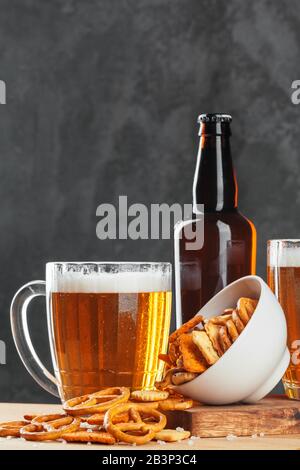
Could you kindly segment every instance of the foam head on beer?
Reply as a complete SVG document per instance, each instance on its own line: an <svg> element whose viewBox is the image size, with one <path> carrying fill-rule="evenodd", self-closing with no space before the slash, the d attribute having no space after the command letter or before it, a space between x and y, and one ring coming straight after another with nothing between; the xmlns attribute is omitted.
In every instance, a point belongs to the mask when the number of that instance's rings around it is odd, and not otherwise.
<svg viewBox="0 0 300 470"><path fill-rule="evenodd" d="M125 272L107 273L103 272L95 273L70 272L58 273L52 278L50 290L53 292L78 293L134 293L159 292L170 291L171 287L171 278L170 273L163 274L159 272Z"/></svg>
<svg viewBox="0 0 300 470"><path fill-rule="evenodd" d="M269 242L269 248L268 265L271 267L300 267L300 240L275 240Z"/></svg>

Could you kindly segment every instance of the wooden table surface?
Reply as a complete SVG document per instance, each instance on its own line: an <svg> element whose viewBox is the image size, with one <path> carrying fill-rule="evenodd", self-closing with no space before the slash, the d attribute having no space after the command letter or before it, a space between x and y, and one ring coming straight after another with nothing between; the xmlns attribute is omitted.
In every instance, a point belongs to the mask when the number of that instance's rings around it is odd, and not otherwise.
<svg viewBox="0 0 300 470"><path fill-rule="evenodd" d="M147 445L137 447L137 449L150 450L205 450L294 450L300 450L300 434L298 435L253 437L238 437L233 439L223 438L202 438L198 440L192 441L191 440L173 444L170 443L162 445L152 442ZM103 450L118 449L123 450L132 448L125 445L119 445L111 446L92 444L93 445L52 442L40 443L30 442L17 438L0 438L0 450L57 450L76 450L80 449L93 450ZM31 414L40 413L54 413L63 411L59 405L7 403L2 403L0 406L0 421L17 420L21 418L25 413Z"/></svg>

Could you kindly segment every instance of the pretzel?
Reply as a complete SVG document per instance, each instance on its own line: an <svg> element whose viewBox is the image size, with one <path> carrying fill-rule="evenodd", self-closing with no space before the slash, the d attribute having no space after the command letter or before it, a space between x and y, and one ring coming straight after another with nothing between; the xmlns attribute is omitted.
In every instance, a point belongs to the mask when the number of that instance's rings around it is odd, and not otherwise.
<svg viewBox="0 0 300 470"><path fill-rule="evenodd" d="M52 423L50 422L55 421L62 419L63 419L68 416L64 413L56 413L54 414L47 414L37 415L32 418L31 423L32 424L38 424L45 423L45 426L50 426L52 425L48 423Z"/></svg>
<svg viewBox="0 0 300 470"><path fill-rule="evenodd" d="M144 390L138 390L131 392L131 394L130 399L140 402L152 402L164 400L168 398L169 394L167 391L155 390L148 390L150 391Z"/></svg>
<svg viewBox="0 0 300 470"><path fill-rule="evenodd" d="M200 351L196 345L195 345L191 334L183 333L178 339L179 343L179 347L182 354L182 360L184 369L188 372L195 373L201 373L205 371L208 367L208 365Z"/></svg>
<svg viewBox="0 0 300 470"><path fill-rule="evenodd" d="M195 378L217 362L221 356L227 352L245 328L254 313L258 303L258 300L246 297L239 297L236 308L225 308L222 313L209 319L205 319L202 315L197 315L180 327L170 335L168 354L164 354L159 356L167 364L163 381L154 383L157 389L164 390L170 390L172 385L179 386Z"/></svg>
<svg viewBox="0 0 300 470"><path fill-rule="evenodd" d="M0 437L9 437L7 436L16 437L20 437L20 429L25 425L29 424L28 421L11 421L7 422L4 422L0 423Z"/></svg>
<svg viewBox="0 0 300 470"><path fill-rule="evenodd" d="M170 354L159 354L158 357L161 361L166 362L164 363L170 367L172 367L172 361L169 355Z"/></svg>
<svg viewBox="0 0 300 470"><path fill-rule="evenodd" d="M232 343L228 335L227 328L223 326L222 326L219 331L220 338L220 342L223 349L224 353L231 347Z"/></svg>
<svg viewBox="0 0 300 470"><path fill-rule="evenodd" d="M194 330L192 334L192 337L195 344L200 350L205 359L209 365L213 365L219 358L219 357L213 346L213 345L209 337L206 332L202 331L198 331Z"/></svg>
<svg viewBox="0 0 300 470"><path fill-rule="evenodd" d="M241 320L236 310L234 310L232 314L232 320L239 334L243 331L244 327L244 325Z"/></svg>
<svg viewBox="0 0 300 470"><path fill-rule="evenodd" d="M105 414L105 412L100 413L94 414L84 420L89 424L92 425L103 425L104 418ZM128 422L129 420L129 414L126 412L123 413L115 417L113 421L115 423L114 424L118 423L122 422L120 423Z"/></svg>
<svg viewBox="0 0 300 470"><path fill-rule="evenodd" d="M189 431L181 431L170 429L164 429L161 431L155 434L155 440L158 440L166 442L177 442L182 440L187 439L191 436Z"/></svg>
<svg viewBox="0 0 300 470"><path fill-rule="evenodd" d="M172 377L172 384L176 386L181 385L195 379L195 378L199 375L194 373L188 372L175 372Z"/></svg>
<svg viewBox="0 0 300 470"><path fill-rule="evenodd" d="M168 387L169 397L170 398L184 398L184 396L176 390L175 389L170 387L169 389ZM198 374L194 374L195 376Z"/></svg>
<svg viewBox="0 0 300 470"><path fill-rule="evenodd" d="M172 366L177 365L177 361L180 357L180 352L178 340L179 337L169 344L169 350L168 355Z"/></svg>
<svg viewBox="0 0 300 470"><path fill-rule="evenodd" d="M224 308L223 316L225 315L229 315L227 314L231 315L233 313L234 309L232 308L226 308L225 310Z"/></svg>
<svg viewBox="0 0 300 470"><path fill-rule="evenodd" d="M219 333L220 325L213 322L213 319L208 321L205 325L205 330L211 341L215 350L220 357L223 355L223 350L220 343Z"/></svg>
<svg viewBox="0 0 300 470"><path fill-rule="evenodd" d="M230 337L233 342L239 337L239 334L235 325L232 319L231 319L227 321L226 324L228 332L228 333Z"/></svg>
<svg viewBox="0 0 300 470"><path fill-rule="evenodd" d="M258 303L258 300L248 298L240 297L237 303L237 308L239 316L243 323L246 325L253 314L255 310Z"/></svg>
<svg viewBox="0 0 300 470"><path fill-rule="evenodd" d="M155 387L160 390L165 390L172 385L172 376L178 372L185 372L185 369L183 368L175 367L173 368L168 370L165 375L162 381L156 382L155 383Z"/></svg>
<svg viewBox="0 0 300 470"><path fill-rule="evenodd" d="M50 415L42 415L38 416L33 419L32 423L26 425L20 429L20 436L28 440L34 441L55 440L60 438L64 433L76 431L80 426L80 419L72 416L68 416L64 414L52 414Z"/></svg>
<svg viewBox="0 0 300 470"><path fill-rule="evenodd" d="M79 430L71 432L66 433L61 435L61 439L63 439L68 442L86 442L84 443L91 442L101 444L107 444L105 445L113 444L116 442L115 438L110 434L108 432L95 430L91 430L79 429Z"/></svg>
<svg viewBox="0 0 300 470"><path fill-rule="evenodd" d="M64 403L63 408L67 413L73 416L77 416L90 414L102 412L107 410L113 406L127 401L130 396L130 389L126 387L110 387L95 393L85 395L73 398L68 400Z"/></svg>
<svg viewBox="0 0 300 470"><path fill-rule="evenodd" d="M158 409L159 405L159 401L147 402L138 402L133 400L129 400L127 403L135 405L140 404L141 404L145 407L154 409ZM117 420L118 418L119 417L114 418Z"/></svg>
<svg viewBox="0 0 300 470"><path fill-rule="evenodd" d="M139 445L144 444L152 440L157 432L163 429L166 425L166 416L151 407L141 404L123 403L112 408L107 411L104 418L104 426L107 432L113 435L117 441L121 441L127 443ZM128 412L131 419L131 421L127 423L122 423L114 424L113 421L116 416L124 412ZM142 420L142 416L147 420L147 421ZM148 419L155 420L153 421L148 421Z"/></svg>
<svg viewBox="0 0 300 470"><path fill-rule="evenodd" d="M150 429L156 432L164 428L166 424L166 416L153 408L148 406L144 406L144 404L131 404L131 408L129 409L129 413L131 420L135 423L141 423L145 428ZM128 423L128 427L130 427L131 423ZM118 427L121 425L117 424L115 425ZM143 421L142 416L145 416Z"/></svg>
<svg viewBox="0 0 300 470"><path fill-rule="evenodd" d="M191 319L176 330L169 336L169 343L171 343L175 341L181 334L186 333L190 330L194 328L200 323L203 321L203 316L199 315L197 315Z"/></svg>
<svg viewBox="0 0 300 470"><path fill-rule="evenodd" d="M165 411L178 410L185 410L193 407L194 403L193 404L193 400L189 399L181 398L168 398L170 399L162 400L159 404L159 410Z"/></svg>
<svg viewBox="0 0 300 470"><path fill-rule="evenodd" d="M230 314L225 314L211 318L209 321L210 322L217 325L226 325L226 322L231 319L232 315L232 311ZM232 310L231 308L230 310Z"/></svg>
<svg viewBox="0 0 300 470"><path fill-rule="evenodd" d="M27 421L31 422L34 418L38 416L37 414L24 414L23 417L24 420Z"/></svg>

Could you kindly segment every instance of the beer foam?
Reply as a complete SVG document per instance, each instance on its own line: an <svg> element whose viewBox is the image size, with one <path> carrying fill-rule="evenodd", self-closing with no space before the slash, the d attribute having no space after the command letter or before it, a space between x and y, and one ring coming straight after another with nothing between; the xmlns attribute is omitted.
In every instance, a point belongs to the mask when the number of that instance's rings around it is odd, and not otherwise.
<svg viewBox="0 0 300 470"><path fill-rule="evenodd" d="M269 260L269 267L300 267L300 252L299 245L295 246L280 246L276 249L270 251Z"/></svg>
<svg viewBox="0 0 300 470"><path fill-rule="evenodd" d="M51 292L75 293L134 293L171 291L171 273L149 272L134 272L104 273L106 272L84 274L81 272L68 272L66 273L57 273L47 281Z"/></svg>

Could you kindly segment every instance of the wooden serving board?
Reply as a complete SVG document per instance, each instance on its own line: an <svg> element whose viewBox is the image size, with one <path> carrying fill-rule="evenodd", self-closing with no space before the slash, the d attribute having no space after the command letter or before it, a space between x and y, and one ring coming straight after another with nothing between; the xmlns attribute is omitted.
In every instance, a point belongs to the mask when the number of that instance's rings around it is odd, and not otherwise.
<svg viewBox="0 0 300 470"><path fill-rule="evenodd" d="M295 434L300 433L300 401L289 400L283 396L272 396L262 400L256 404L251 405L245 404L240 404L225 406L208 406L204 405L193 408L189 410L172 412L167 413L168 421L167 428L181 427L190 431L192 435L203 437L225 437L229 435L242 436L247 436L258 435L262 433L265 435L276 435Z"/></svg>

